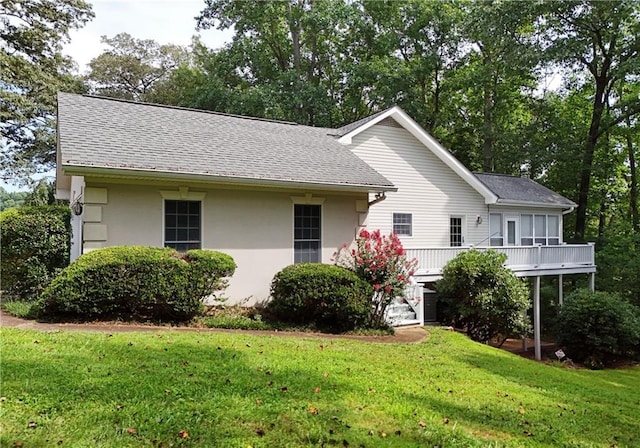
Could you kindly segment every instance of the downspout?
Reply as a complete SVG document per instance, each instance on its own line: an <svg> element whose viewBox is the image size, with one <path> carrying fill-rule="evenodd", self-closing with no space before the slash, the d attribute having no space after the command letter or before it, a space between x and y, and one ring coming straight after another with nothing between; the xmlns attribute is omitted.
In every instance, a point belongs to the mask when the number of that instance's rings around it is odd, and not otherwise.
<svg viewBox="0 0 640 448"><path fill-rule="evenodd" d="M386 193L384 192L380 192L382 193L376 193L374 199L368 202L368 206L370 207L386 199Z"/></svg>
<svg viewBox="0 0 640 448"><path fill-rule="evenodd" d="M570 213L574 211L575 209L575 207L573 206L568 209L563 211L562 214L563 215L569 214Z"/></svg>

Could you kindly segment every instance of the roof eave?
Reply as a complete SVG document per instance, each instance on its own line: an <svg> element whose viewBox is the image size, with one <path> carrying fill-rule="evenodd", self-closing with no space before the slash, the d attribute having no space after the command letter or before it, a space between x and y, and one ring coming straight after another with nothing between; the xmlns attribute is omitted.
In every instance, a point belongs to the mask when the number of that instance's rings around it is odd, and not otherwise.
<svg viewBox="0 0 640 448"><path fill-rule="evenodd" d="M154 171L137 168L109 167L104 167L76 164L62 164L62 170L65 175L84 175L107 176L142 179L202 182L224 185L278 187L283 188L306 189L315 189L331 191L380 193L381 192L397 192L397 187L389 185L343 184L316 182L308 182L273 179L262 179L191 173L172 171Z"/></svg>
<svg viewBox="0 0 640 448"><path fill-rule="evenodd" d="M532 201L525 201L502 199L498 199L494 205L515 206L523 206L539 208L549 208L570 209L574 208L578 205L572 202L563 204L559 203L538 202Z"/></svg>

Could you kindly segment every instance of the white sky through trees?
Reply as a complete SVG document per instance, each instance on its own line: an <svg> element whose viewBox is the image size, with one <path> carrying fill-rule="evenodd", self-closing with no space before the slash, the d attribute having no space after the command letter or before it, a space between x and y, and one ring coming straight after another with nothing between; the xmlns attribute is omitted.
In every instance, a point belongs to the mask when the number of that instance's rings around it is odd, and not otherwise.
<svg viewBox="0 0 640 448"><path fill-rule="evenodd" d="M63 53L76 61L80 74L85 74L89 62L103 52L108 47L100 42L101 36L112 37L119 33L125 32L138 39L151 39L161 44L171 44L189 46L192 36L199 35L203 44L210 48L220 48L233 37L233 30L220 31L213 29L196 31L196 17L205 6L204 0L88 0L92 4L95 17L82 28L70 31L70 42L64 46ZM30 189L5 183L0 180L0 186L10 192ZM55 170L35 177L55 177Z"/></svg>

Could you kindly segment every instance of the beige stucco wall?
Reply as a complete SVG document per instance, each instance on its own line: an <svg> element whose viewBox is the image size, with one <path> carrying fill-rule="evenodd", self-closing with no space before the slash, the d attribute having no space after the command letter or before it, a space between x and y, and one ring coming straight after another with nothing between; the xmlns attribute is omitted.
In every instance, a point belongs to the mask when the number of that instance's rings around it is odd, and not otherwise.
<svg viewBox="0 0 640 448"><path fill-rule="evenodd" d="M325 192L287 191L257 191L190 186L188 193L205 193L202 209L202 248L221 251L230 254L234 259L238 267L225 294L231 300L227 303L236 303L245 300L250 304L267 300L271 279L280 269L293 263L293 209L294 199L300 201L322 201L322 262L330 263L334 253L344 242L351 243L358 229L358 214L356 210L356 200L366 200L366 193L341 194ZM108 203L102 205L102 224L106 226L107 239L101 246L128 245L163 246L163 198L161 192L179 192L179 186L153 185L128 185L88 179L87 186L94 188L106 188L108 195Z"/></svg>

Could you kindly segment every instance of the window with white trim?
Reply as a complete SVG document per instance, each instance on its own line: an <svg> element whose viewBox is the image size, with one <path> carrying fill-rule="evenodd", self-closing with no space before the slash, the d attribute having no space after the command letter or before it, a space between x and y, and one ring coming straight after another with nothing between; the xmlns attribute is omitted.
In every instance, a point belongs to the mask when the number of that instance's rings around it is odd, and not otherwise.
<svg viewBox="0 0 640 448"><path fill-rule="evenodd" d="M164 246L173 248L181 252L185 252L192 249L201 249L201 201L183 200L164 200Z"/></svg>
<svg viewBox="0 0 640 448"><path fill-rule="evenodd" d="M309 204L294 204L294 263L303 263L308 262L317 263L321 263L321 205Z"/></svg>
<svg viewBox="0 0 640 448"><path fill-rule="evenodd" d="M463 227L463 216L450 216L450 247L458 247L462 246L464 242Z"/></svg>
<svg viewBox="0 0 640 448"><path fill-rule="evenodd" d="M393 213L393 232L400 236L412 236L412 214L408 213Z"/></svg>
<svg viewBox="0 0 640 448"><path fill-rule="evenodd" d="M503 246L504 241L503 224L502 214L496 213L490 213L490 246Z"/></svg>
<svg viewBox="0 0 640 448"><path fill-rule="evenodd" d="M546 245L560 245L560 217L557 215L543 215L523 214L521 217L521 245L531 245L535 244Z"/></svg>

